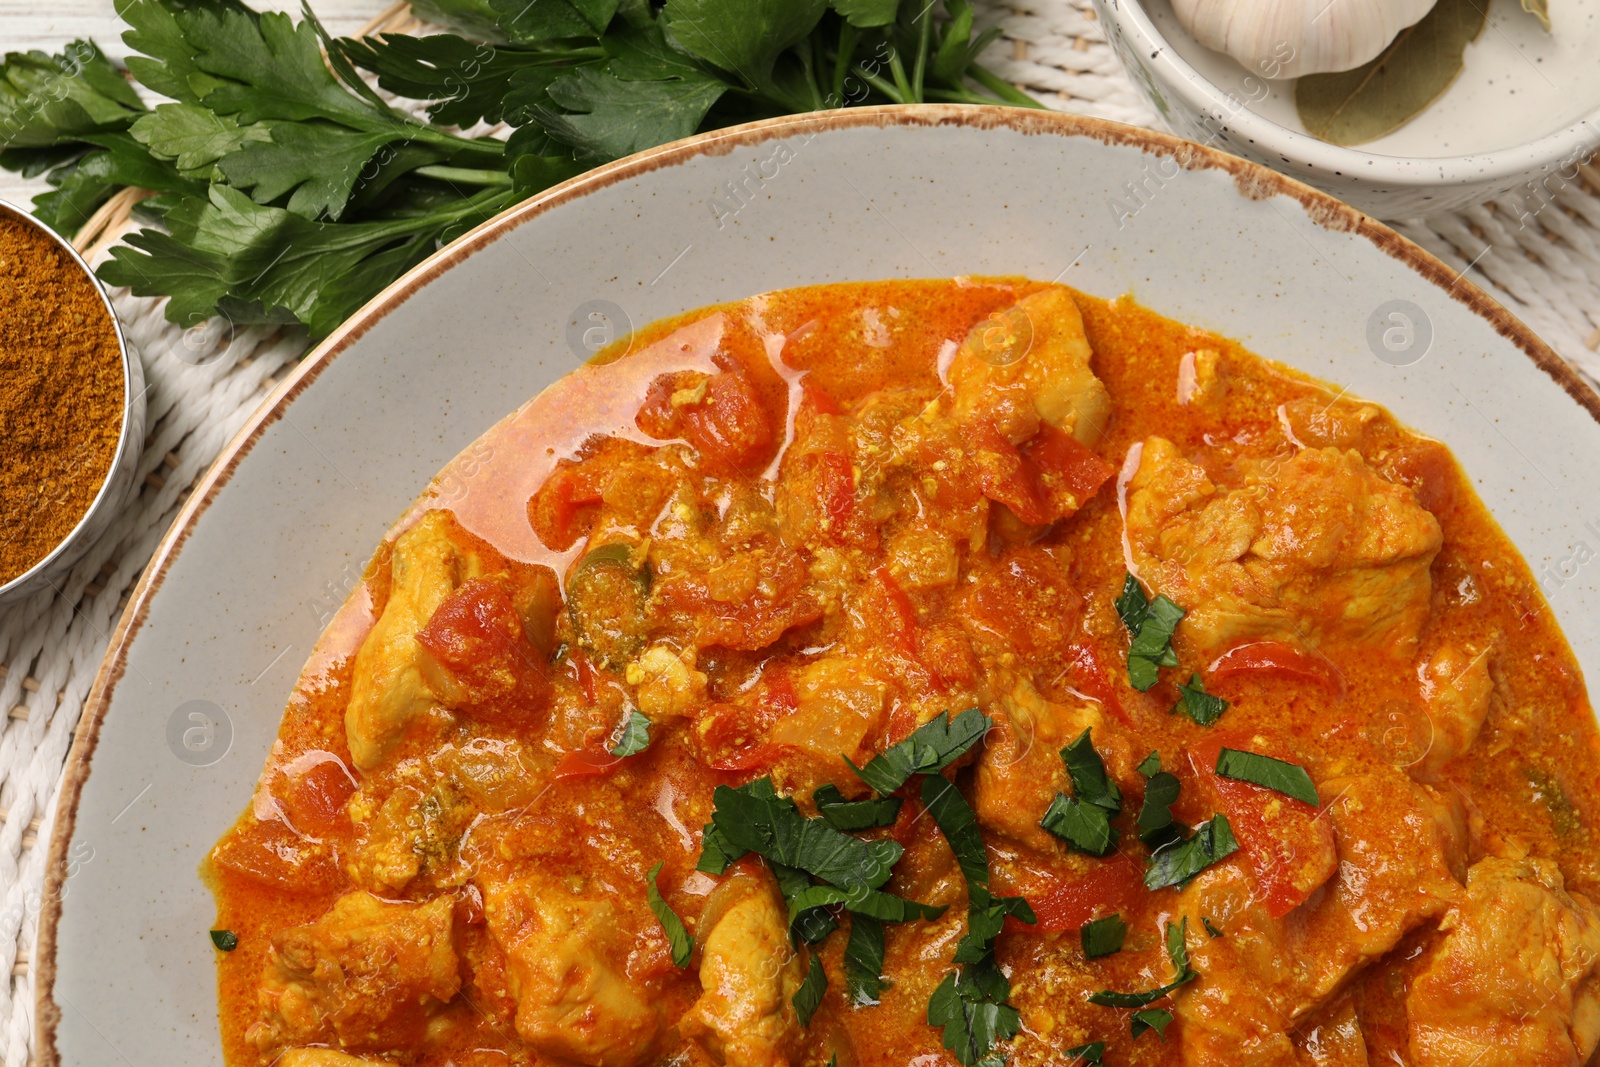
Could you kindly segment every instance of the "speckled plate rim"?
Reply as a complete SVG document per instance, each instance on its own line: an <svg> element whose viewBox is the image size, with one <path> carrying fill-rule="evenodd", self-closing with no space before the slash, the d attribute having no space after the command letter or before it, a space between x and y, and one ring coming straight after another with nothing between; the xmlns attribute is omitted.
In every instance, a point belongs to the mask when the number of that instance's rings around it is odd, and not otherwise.
<svg viewBox="0 0 1600 1067"><path fill-rule="evenodd" d="M59 1067L56 1037L61 1015L54 1001L57 939L67 855L83 785L89 775L102 723L150 604L196 523L262 435L338 356L388 314L435 279L517 227L557 207L655 170L781 138L849 129L911 126L1001 128L1033 136L1088 137L1109 145L1131 146L1173 160L1186 170L1215 170L1231 175L1241 196L1255 201L1285 195L1300 202L1313 222L1330 231L1360 235L1484 319L1557 383L1589 415L1600 423L1600 397L1551 348L1492 298L1428 252L1358 210L1300 182L1265 167L1174 136L1086 116L992 106L906 105L862 108L783 117L733 127L678 141L610 163L552 188L497 215L433 255L377 295L323 341L273 390L219 454L167 531L133 591L111 637L109 648L91 689L68 756L49 849L35 956L36 1054L39 1067Z"/></svg>

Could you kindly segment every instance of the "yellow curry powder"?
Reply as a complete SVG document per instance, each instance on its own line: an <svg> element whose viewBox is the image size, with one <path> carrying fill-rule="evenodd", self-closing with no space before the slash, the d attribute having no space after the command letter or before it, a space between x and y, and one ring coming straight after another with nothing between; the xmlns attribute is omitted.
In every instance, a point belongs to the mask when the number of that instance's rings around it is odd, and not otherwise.
<svg viewBox="0 0 1600 1067"><path fill-rule="evenodd" d="M97 290L69 255L31 225L0 208L0 584L19 576L53 550L85 514L108 474L117 448L123 412L123 369L114 326Z"/></svg>

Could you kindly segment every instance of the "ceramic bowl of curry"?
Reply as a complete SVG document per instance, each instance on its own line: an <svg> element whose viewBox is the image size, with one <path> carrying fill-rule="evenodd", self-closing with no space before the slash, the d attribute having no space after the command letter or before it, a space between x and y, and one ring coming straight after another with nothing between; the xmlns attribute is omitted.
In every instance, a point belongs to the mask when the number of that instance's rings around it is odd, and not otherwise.
<svg viewBox="0 0 1600 1067"><path fill-rule="evenodd" d="M1582 677L1600 671L1600 567L1594 564L1600 396L1466 279L1355 210L1254 164L1166 136L1065 114L920 105L823 113L722 130L616 162L529 200L442 251L381 295L288 375L197 487L133 593L79 728L54 826L35 962L40 1063L255 1067L1014 1067L1405 1063L1417 1067L1588 1063L1600 1038L1600 737ZM1164 183L1131 217L1111 197L1147 172Z"/></svg>
<svg viewBox="0 0 1600 1067"><path fill-rule="evenodd" d="M16 207L0 201L0 530L0 604L18 601L53 586L112 524L133 483L144 434L145 416L143 371L139 360L129 347L105 289L69 242Z"/></svg>

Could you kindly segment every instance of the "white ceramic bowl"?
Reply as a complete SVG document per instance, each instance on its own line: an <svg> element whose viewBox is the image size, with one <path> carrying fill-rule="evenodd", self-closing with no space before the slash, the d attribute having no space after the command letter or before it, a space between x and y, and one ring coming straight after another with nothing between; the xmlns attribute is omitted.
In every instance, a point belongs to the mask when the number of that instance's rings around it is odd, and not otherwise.
<svg viewBox="0 0 1600 1067"><path fill-rule="evenodd" d="M1272 82L1199 44L1176 20L1169 0L1093 0L1108 38L1127 70L1171 128L1182 136L1272 167L1381 218L1403 218L1469 206L1514 189L1522 194L1531 218L1564 186L1578 180L1577 164L1591 161L1600 150L1600 6L1592 0L1571 0L1554 10L1555 32L1547 36L1513 0L1501 0L1490 7L1488 27L1467 52L1465 71L1442 97L1404 127L1368 145L1346 149L1307 135L1294 112L1292 82Z"/></svg>
<svg viewBox="0 0 1600 1067"><path fill-rule="evenodd" d="M23 573L0 585L0 604L14 603L50 587L76 562L112 524L132 488L144 440L146 416L145 386L141 361L128 344L108 295L92 270L67 240L15 205L0 200L0 214L16 218L52 242L79 267L102 301L113 325L123 369L123 412L117 447L103 483L78 523L54 549Z"/></svg>
<svg viewBox="0 0 1600 1067"><path fill-rule="evenodd" d="M337 330L277 387L198 485L135 588L80 722L54 826L35 963L41 1067L114 1064L213 1067L219 1062L211 898L195 870L250 798L299 667L389 526L454 456L463 472L485 458L470 446L497 421L581 362L614 329L776 288L840 280L1018 273L1107 296L1130 293L1158 312L1238 338L1250 348L1385 404L1408 424L1448 442L1505 530L1531 562L1585 670L1600 672L1600 564L1593 561L1600 516L1600 399L1518 322L1435 259L1349 207L1260 167L1159 134L1074 116L999 108L870 108L772 120L667 145L603 167L513 208L422 263ZM1131 218L1106 211L1107 195L1144 172L1164 174L1162 189Z"/></svg>

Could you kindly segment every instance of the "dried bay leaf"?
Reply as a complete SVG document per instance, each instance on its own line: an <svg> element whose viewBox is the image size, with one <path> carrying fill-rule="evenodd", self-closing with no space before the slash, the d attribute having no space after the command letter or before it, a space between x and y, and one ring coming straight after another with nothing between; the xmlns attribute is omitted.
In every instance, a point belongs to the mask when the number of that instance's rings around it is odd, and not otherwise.
<svg viewBox="0 0 1600 1067"><path fill-rule="evenodd" d="M1399 128L1436 101L1463 70L1465 47L1479 36L1486 22L1487 0L1438 0L1434 8L1414 25L1403 30L1379 56L1363 66L1344 72L1302 76L1296 82L1295 101L1300 119L1310 134L1335 145L1350 146L1371 142Z"/></svg>
<svg viewBox="0 0 1600 1067"><path fill-rule="evenodd" d="M1548 33L1553 31L1548 9L1548 0L1521 0L1521 5L1524 11L1533 15L1540 23L1543 29Z"/></svg>

